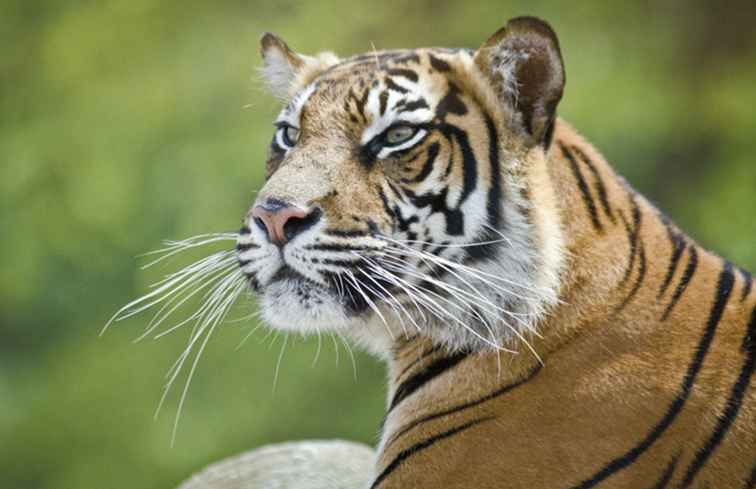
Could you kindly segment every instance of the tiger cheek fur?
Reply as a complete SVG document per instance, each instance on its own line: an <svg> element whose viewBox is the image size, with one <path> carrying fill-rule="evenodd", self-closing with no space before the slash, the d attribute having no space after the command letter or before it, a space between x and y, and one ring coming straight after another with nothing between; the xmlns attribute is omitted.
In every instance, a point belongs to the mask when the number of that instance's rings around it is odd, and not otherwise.
<svg viewBox="0 0 756 489"><path fill-rule="evenodd" d="M437 48L367 53L342 60L328 53L312 57L296 54L271 33L262 37L263 73L273 93L286 100L270 149L267 180L243 226L238 245L241 267L260 296L263 316L272 326L299 332L334 331L348 336L388 361L388 400L372 487L521 488L753 487L756 477L756 413L752 375L756 358L756 299L750 275L698 246L614 172L601 155L555 114L566 80L557 37L548 25L535 18L515 18L491 37L477 51Z"/></svg>

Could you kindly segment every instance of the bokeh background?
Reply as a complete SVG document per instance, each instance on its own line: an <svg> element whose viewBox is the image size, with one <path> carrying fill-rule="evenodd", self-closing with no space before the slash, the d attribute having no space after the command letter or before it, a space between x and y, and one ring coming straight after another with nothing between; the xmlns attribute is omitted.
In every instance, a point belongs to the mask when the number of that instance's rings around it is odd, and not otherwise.
<svg viewBox="0 0 756 489"><path fill-rule="evenodd" d="M383 408L383 368L366 355L355 352L356 379L347 351L326 341L316 363L317 342L291 339L281 360L276 388L273 382L283 340L260 330L240 348L236 347L255 325L252 321L230 323L217 331L206 350L188 394L174 447L169 444L181 383L154 421L164 374L186 343L186 330L157 341L132 342L146 324L148 315L120 323L100 339L98 332L111 314L128 300L147 291L148 285L187 261L179 258L153 270L140 271L137 254L160 247L161 240L235 229L261 181L263 162L277 104L253 77L260 33L276 31L296 49L307 52L329 49L345 55L380 48L432 45L476 47L514 15L531 14L548 18L560 36L567 69L567 89L559 112L594 142L632 184L653 199L696 239L750 270L756 269L756 44L754 2L659 1L653 2L533 1L291 2L163 0L44 1L2 0L0 13L0 313L0 488L169 488L210 462L265 443L304 438L344 438L374 443ZM243 316L255 307L246 300L231 316Z"/></svg>

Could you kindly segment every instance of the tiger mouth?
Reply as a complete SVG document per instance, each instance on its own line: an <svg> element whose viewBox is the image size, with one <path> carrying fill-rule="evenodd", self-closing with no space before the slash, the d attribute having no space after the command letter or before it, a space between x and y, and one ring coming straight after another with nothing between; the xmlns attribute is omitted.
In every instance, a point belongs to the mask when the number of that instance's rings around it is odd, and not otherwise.
<svg viewBox="0 0 756 489"><path fill-rule="evenodd" d="M280 285L289 285L290 300L303 302L310 299L314 295L327 296L340 306L348 316L357 316L369 309L369 300L380 302L379 297L365 298L366 292L359 293L356 286L340 278L337 273L325 274L326 284L315 281L304 275L288 264L283 264L266 285L257 292L265 293L266 289ZM355 276L355 281L363 282L362 277Z"/></svg>
<svg viewBox="0 0 756 489"><path fill-rule="evenodd" d="M303 275L294 269L290 266L285 264L274 274L270 281L271 284L280 281L286 280L306 282L313 286L318 286L322 287L322 285L316 283Z"/></svg>

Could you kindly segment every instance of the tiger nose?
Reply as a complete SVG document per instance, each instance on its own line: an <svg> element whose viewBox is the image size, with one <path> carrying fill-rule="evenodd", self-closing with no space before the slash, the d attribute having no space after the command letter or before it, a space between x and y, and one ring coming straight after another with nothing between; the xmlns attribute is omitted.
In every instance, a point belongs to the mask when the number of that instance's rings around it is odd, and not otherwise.
<svg viewBox="0 0 756 489"><path fill-rule="evenodd" d="M273 200L254 206L251 212L251 216L258 227L267 234L269 241L281 247L315 224L320 218L322 212L318 207L308 210L285 202Z"/></svg>

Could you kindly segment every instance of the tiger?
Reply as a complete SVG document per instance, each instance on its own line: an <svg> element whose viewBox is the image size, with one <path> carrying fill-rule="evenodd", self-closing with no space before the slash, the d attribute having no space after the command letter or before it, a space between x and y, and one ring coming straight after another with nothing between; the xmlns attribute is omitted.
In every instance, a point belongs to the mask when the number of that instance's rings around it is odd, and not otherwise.
<svg viewBox="0 0 756 489"><path fill-rule="evenodd" d="M612 169L601 154L556 113L567 80L558 38L548 23L535 17L516 17L476 49L425 48L378 51L342 58L330 53L299 55L274 33L261 36L262 78L282 104L267 157L264 183L244 219L235 248L239 266L258 301L263 321L275 330L306 335L330 332L343 336L386 362L388 373L386 412L382 423L369 489L418 488L747 488L756 484L756 391L752 383L756 356L756 301L751 274L698 245Z"/></svg>

